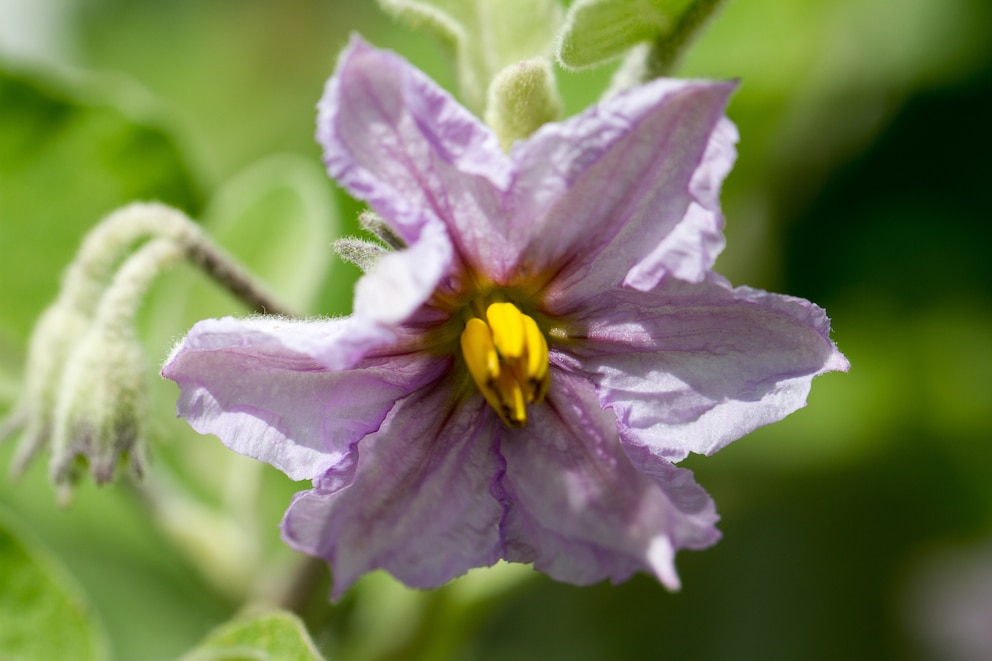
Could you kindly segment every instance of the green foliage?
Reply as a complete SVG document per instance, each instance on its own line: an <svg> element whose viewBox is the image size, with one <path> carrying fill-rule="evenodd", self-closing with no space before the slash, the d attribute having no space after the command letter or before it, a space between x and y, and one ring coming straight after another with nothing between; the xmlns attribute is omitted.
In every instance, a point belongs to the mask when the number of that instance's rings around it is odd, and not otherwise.
<svg viewBox="0 0 992 661"><path fill-rule="evenodd" d="M731 3L684 58L683 75L743 80L729 112L741 129L740 158L724 189L729 241L717 267L733 280L809 297L828 308L853 371L818 379L808 408L690 466L719 503L724 538L716 547L677 559L686 589L671 596L644 575L624 585L573 588L536 575L512 583L498 570L478 570L506 589L460 599L469 576L433 593L377 594L375 583L392 579L373 573L333 607L315 590L327 616L313 619L315 638L344 658L443 658L513 659L688 658L837 659L857 650L861 659L919 655L921 631L902 616L932 605L912 598L907 585L934 549L988 539L992 497L989 388L984 385L992 365L986 200L988 132L980 125L990 107L990 57L988 0L752 0ZM206 220L212 235L302 308L328 313L345 311L355 268L335 265L315 303L303 268L323 246L296 221L320 214L294 191L328 192L312 142L312 104L349 29L359 28L380 46L397 48L421 67L434 54L359 3L141 3L107 0L91 25L73 26L81 47L75 65L127 72L179 105L198 131L198 145L225 176L275 149L297 149L312 165L307 184L279 164L232 179L209 208L175 138L141 113L120 111L120 99L8 72L0 83L0 410L18 391L24 341L86 230L108 211L134 199L160 198ZM83 485L71 512L56 509L41 465L16 484L0 478L0 502L18 515L82 584L119 659L176 659L237 608L241 599L218 589L217 567L230 568L248 594L289 571L276 526L295 486L271 470L258 483L253 465L174 419L175 386L160 381L151 478L173 471L189 498L231 515L235 538L182 512L176 519L192 537L205 528L216 549L212 574L203 570L126 487ZM152 301L144 330L158 354L197 317L242 311L234 300L211 303L212 286L191 274L161 282L161 299L189 295L179 308ZM63 577L46 555L0 534L0 641L30 630L5 610L26 565ZM569 115L597 99L611 71L602 67L560 77ZM903 133L879 133L921 89L932 99ZM213 658L263 658L270 653L247 640ZM0 646L0 658L79 658L86 652L14 652ZM78 623L72 610L44 635L64 635ZM896 152L868 168L873 140ZM285 222L288 243L267 251ZM9 464L10 444L0 447L0 475ZM10 548L23 549L32 562L11 561ZM454 0L421 4L456 11ZM445 651L405 657L403 651ZM254 557L251 542L268 544ZM838 170L857 156L861 166ZM834 185L817 195L832 172Z"/></svg>
<svg viewBox="0 0 992 661"><path fill-rule="evenodd" d="M214 630L201 645L184 657L183 661L319 661L324 659L316 650L301 621L291 613L278 611L250 618L238 618Z"/></svg>
<svg viewBox="0 0 992 661"><path fill-rule="evenodd" d="M305 163L294 157L276 157L253 168L214 195L208 212L200 184L181 147L182 137L163 118L156 101L142 97L131 84L91 78L71 84L35 74L0 73L0 275L5 310L0 317L0 416L22 388L25 344L39 313L56 296L60 275L78 249L82 236L107 213L134 200L157 199L182 209L195 218L209 217L224 243L300 309L311 308L320 292L337 223L330 187L316 159ZM11 507L74 573L85 587L108 630L119 658L172 658L202 635L204 628L227 617L230 608L212 584L197 576L175 541L161 533L163 513L137 507L133 492L120 485L97 491L85 484L69 512L54 508L55 495L44 476L43 459L17 483L0 479L0 503ZM148 381L170 342L193 322L185 314L197 305L184 302L176 316L163 315L153 327L145 326L149 357ZM170 431L152 424L157 444L152 451L156 474L168 473ZM226 566L242 566L253 559L249 536L247 542L227 551ZM0 638L36 632L0 612ZM84 652L10 655L2 648L0 659L88 658ZM175 393L155 401L162 418L174 424ZM0 447L0 475L7 476L13 442ZM0 557L3 596L15 565ZM180 276L160 282L158 291L183 290ZM209 479L217 483L225 462L213 461ZM191 296L216 289L201 278ZM157 300L143 312L145 321L158 308ZM223 311L197 309L201 319ZM193 522L185 521L188 534L195 535ZM205 533L223 540L216 528ZM271 508L285 508L277 497ZM153 629L139 624L149 621L157 622ZM155 380L158 396L165 385ZM224 302L240 313L244 308ZM246 523L237 530L254 530ZM176 449L184 457L188 448Z"/></svg>
<svg viewBox="0 0 992 661"><path fill-rule="evenodd" d="M506 67L522 60L551 54L553 38L561 19L561 8L558 0L378 0L385 10L414 25L425 25L454 49L458 80L463 102L471 109L481 114L485 105L488 87L497 74Z"/></svg>
<svg viewBox="0 0 992 661"><path fill-rule="evenodd" d="M0 511L0 637L0 659L75 659L81 661L94 661L106 658L106 647L102 631L87 601L62 567L40 549L15 535Z"/></svg>
<svg viewBox="0 0 992 661"><path fill-rule="evenodd" d="M634 56L643 60L636 65L641 80L657 77L669 71L681 53L705 22L722 5L722 0L579 0L570 7L558 44L556 55L560 64L566 68L577 69L596 65L623 55L636 46L647 43L648 47Z"/></svg>
<svg viewBox="0 0 992 661"><path fill-rule="evenodd" d="M686 56L678 73L687 77L738 79L742 82L730 105L729 116L740 127L739 159L723 190L723 206L727 219L728 249L721 257L717 268L732 280L776 290L780 269L775 237L786 217L804 209L829 172L865 149L910 95L932 88L939 81L962 80L990 62L992 44L983 28L992 21L992 4L978 0L956 0L940 4L924 0L808 0L788 4L772 0L751 0L747 2L731 2Z"/></svg>

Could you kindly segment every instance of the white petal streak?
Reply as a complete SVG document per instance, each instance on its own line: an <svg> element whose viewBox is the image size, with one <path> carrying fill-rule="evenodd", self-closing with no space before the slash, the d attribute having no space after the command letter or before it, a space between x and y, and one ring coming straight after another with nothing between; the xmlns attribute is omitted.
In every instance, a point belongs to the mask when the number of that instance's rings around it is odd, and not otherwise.
<svg viewBox="0 0 992 661"><path fill-rule="evenodd" d="M373 271L362 277L356 285L355 316L374 324L390 327L400 324L413 314L434 292L439 282L449 269L452 258L451 245L444 227L435 221L424 227L416 243L402 250L385 255Z"/></svg>

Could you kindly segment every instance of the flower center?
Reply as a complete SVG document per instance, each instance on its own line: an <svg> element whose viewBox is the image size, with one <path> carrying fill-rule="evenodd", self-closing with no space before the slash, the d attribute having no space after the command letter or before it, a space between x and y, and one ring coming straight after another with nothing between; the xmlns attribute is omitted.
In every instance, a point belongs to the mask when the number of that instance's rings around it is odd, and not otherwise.
<svg viewBox="0 0 992 661"><path fill-rule="evenodd" d="M460 340L462 352L472 378L486 400L508 427L518 428L527 424L526 404L542 402L550 384L547 342L533 319L520 311L513 303L497 302L489 305L485 313L485 320L474 316L467 321Z"/></svg>

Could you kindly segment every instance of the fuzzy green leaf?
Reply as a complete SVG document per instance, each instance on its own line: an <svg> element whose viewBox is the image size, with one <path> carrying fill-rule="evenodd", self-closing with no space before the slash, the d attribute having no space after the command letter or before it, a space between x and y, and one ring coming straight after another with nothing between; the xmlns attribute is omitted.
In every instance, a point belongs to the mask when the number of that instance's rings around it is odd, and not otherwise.
<svg viewBox="0 0 992 661"><path fill-rule="evenodd" d="M0 659L77 659L81 661L106 659L106 646L103 635L87 602L62 567L40 549L14 535L0 512L0 624Z"/></svg>
<svg viewBox="0 0 992 661"><path fill-rule="evenodd" d="M556 57L562 66L573 70L596 65L621 56L640 44L650 44L648 59L648 77L654 77L669 69L700 28L719 6L723 0L578 0L569 9L557 48Z"/></svg>
<svg viewBox="0 0 992 661"><path fill-rule="evenodd" d="M239 618L223 625L212 632L205 641L183 658L184 661L322 661L322 657L316 649L301 621L289 612L277 611L250 618Z"/></svg>

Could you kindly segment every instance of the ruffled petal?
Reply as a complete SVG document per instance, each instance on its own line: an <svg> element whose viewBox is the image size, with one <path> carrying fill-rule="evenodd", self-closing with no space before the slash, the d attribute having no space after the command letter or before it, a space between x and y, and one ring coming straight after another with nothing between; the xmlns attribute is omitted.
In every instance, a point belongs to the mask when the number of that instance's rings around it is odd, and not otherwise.
<svg viewBox="0 0 992 661"><path fill-rule="evenodd" d="M846 371L850 365L829 338L829 321L822 309L807 301L747 288L734 289L714 274L706 282L693 284L667 280L653 292L619 290L604 294L586 308L570 333L576 341L571 346L578 367L593 376L602 405L615 411L622 441L646 448L670 461L679 461L692 452L711 454L760 426L774 422L804 406L814 376L830 371Z"/></svg>
<svg viewBox="0 0 992 661"><path fill-rule="evenodd" d="M411 587L434 588L474 567L492 565L500 556L500 543L497 528L503 509L491 493L493 482L503 467L493 446L499 423L478 394L457 402L450 390L441 388L416 393L398 404L383 423L379 431L360 442L357 472L347 486L336 480L315 480L315 489L297 495L282 523L284 540L299 551L327 559L333 570L335 597L340 596L361 574L381 567Z"/></svg>
<svg viewBox="0 0 992 661"><path fill-rule="evenodd" d="M348 320L309 322L265 317L246 319L227 318L199 322L173 352L161 372L181 388L176 411L199 433L216 435L232 450L271 464L296 480L313 478L348 462L356 441L378 428L396 401L442 376L451 362L416 352L361 360L353 370L331 372L322 361L329 345L334 346L349 329Z"/></svg>
<svg viewBox="0 0 992 661"><path fill-rule="evenodd" d="M624 281L625 285L643 291L651 290L666 276L690 282L702 282L725 246L723 231L724 222L719 199L722 183L736 159L736 145L739 136L735 125L724 117L718 123L709 141L702 162L693 175L689 188L693 200L683 219L655 248L652 252L629 271Z"/></svg>
<svg viewBox="0 0 992 661"><path fill-rule="evenodd" d="M367 201L409 244L419 236L421 229L433 219L444 221L459 253L476 266L495 263L506 259L504 242L493 239L505 233L501 195L511 179L511 160L502 152L495 134L435 83L394 53L373 48L357 37L353 37L327 87L319 105L317 138L324 148L324 158L329 174L357 198Z"/></svg>
<svg viewBox="0 0 992 661"><path fill-rule="evenodd" d="M512 154L519 171L505 204L513 220L513 242L520 255L514 272L521 281L555 275L545 298L551 311L567 311L570 305L627 281L630 286L645 288L666 271L691 279L701 279L723 244L718 202L719 185L735 159L736 128L722 114L735 84L661 79L618 95L566 122L546 125L527 141L517 145ZM706 251L691 262L686 255L698 245ZM678 236L662 246L674 232Z"/></svg>
<svg viewBox="0 0 992 661"><path fill-rule="evenodd" d="M501 525L508 560L528 562L557 580L587 585L608 578L618 583L640 569L650 571L672 590L680 585L673 563L675 550L683 547L700 548L714 543L720 537L714 526L717 519L713 503L685 469L679 469L655 457L641 458L641 472L635 469L619 442L614 415L599 406L593 387L586 379L555 369L552 379L552 388L546 404L529 408L531 420L525 429L505 432L499 449L506 461L506 472L499 485L508 511Z"/></svg>

